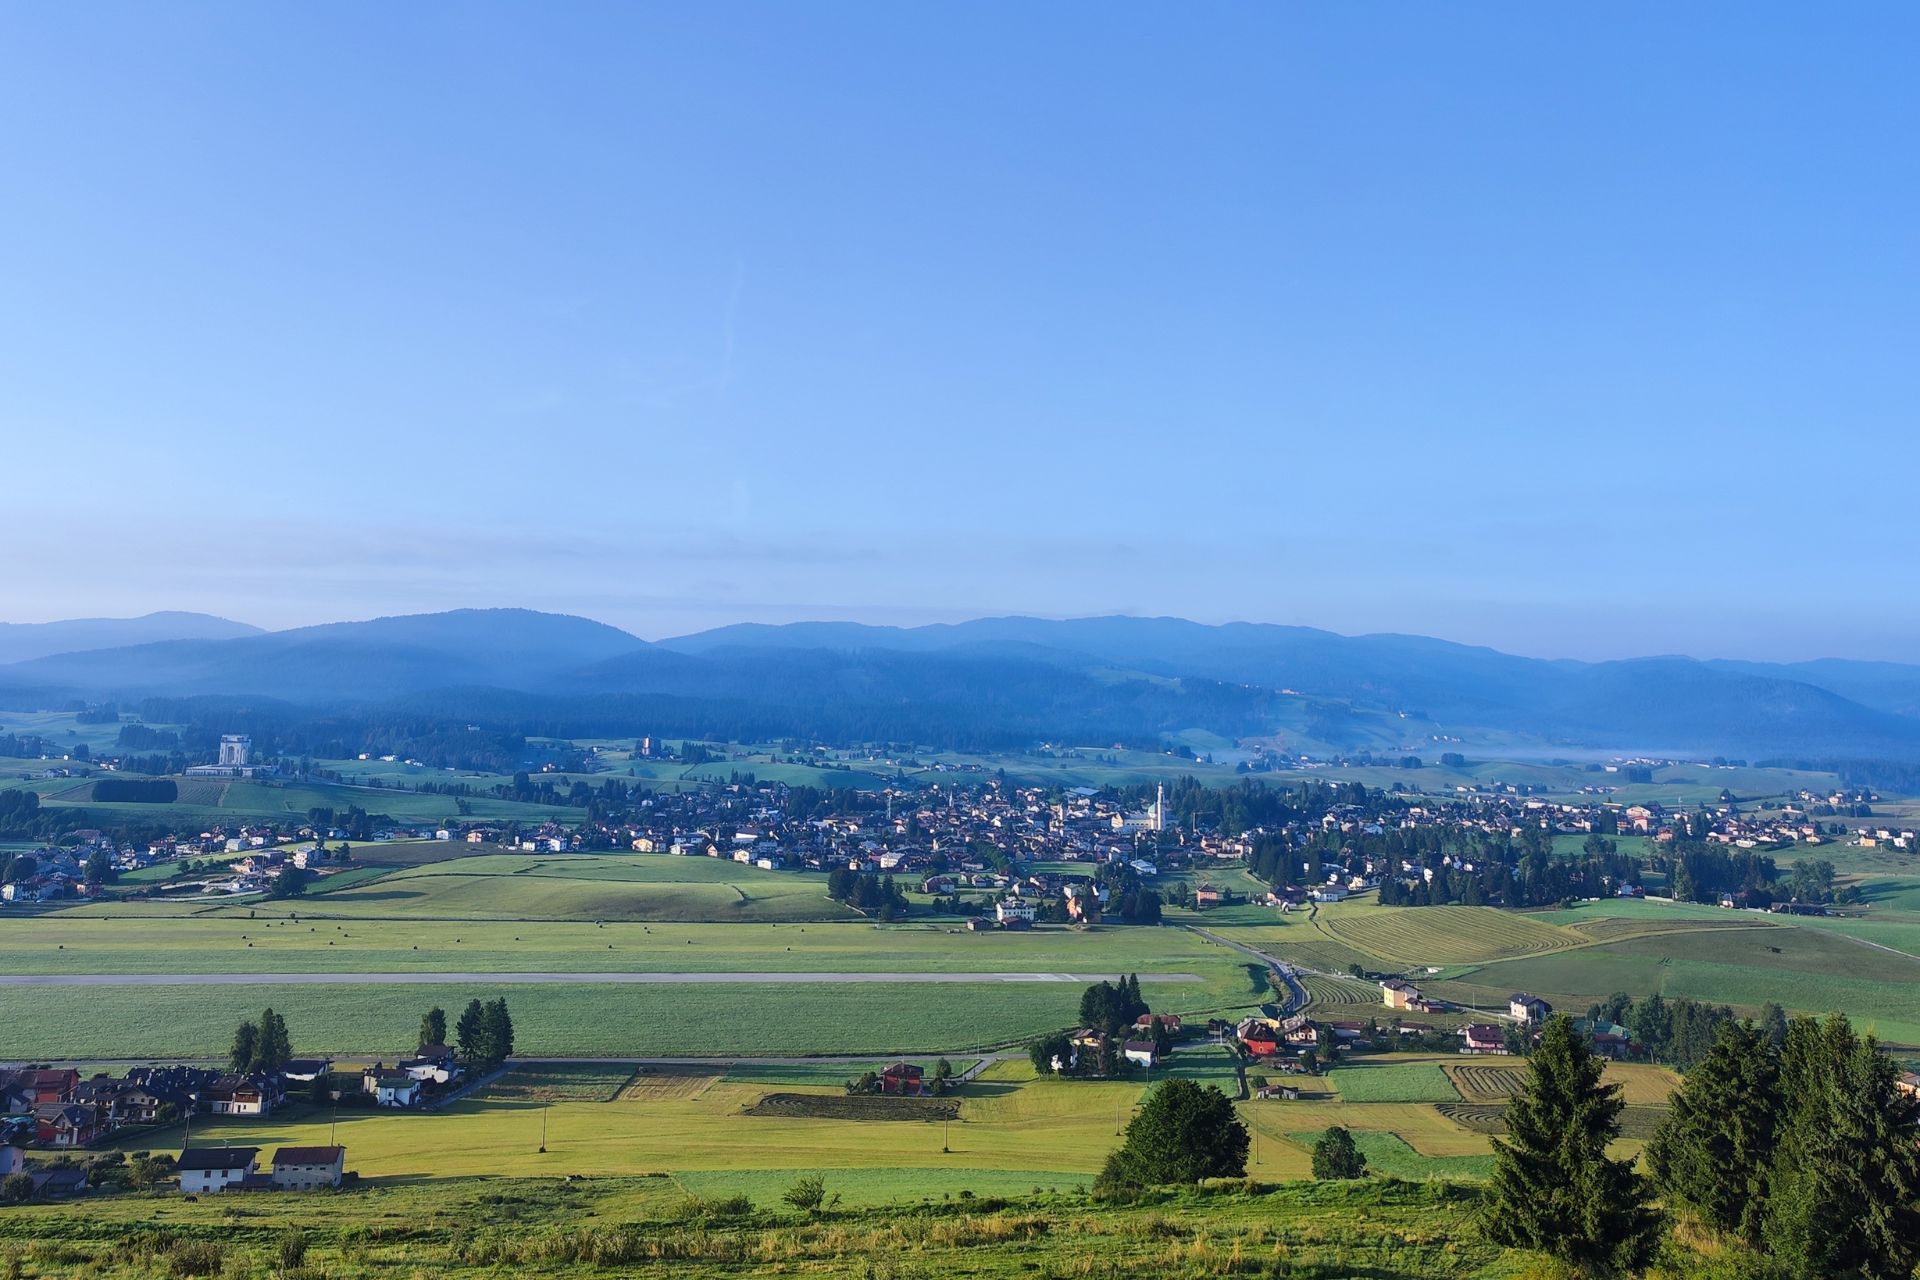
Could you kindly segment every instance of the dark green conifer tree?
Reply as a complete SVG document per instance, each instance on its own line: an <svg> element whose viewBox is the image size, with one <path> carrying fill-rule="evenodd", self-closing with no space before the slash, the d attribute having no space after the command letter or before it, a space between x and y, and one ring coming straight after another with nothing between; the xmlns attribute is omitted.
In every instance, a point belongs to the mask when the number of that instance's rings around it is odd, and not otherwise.
<svg viewBox="0 0 1920 1280"><path fill-rule="evenodd" d="M1823 1022L1802 1018L1791 1023L1779 1075L1785 1108L1775 1152L1763 1232L1766 1250L1793 1275L1861 1277L1865 1280L1907 1280L1920 1264L1920 1103L1896 1089L1897 1067L1871 1037L1857 1038L1845 1016L1834 1014Z"/></svg>
<svg viewBox="0 0 1920 1280"><path fill-rule="evenodd" d="M1610 1159L1605 1150L1619 1132L1619 1087L1602 1084L1604 1063L1574 1031L1569 1017L1551 1017L1529 1061L1526 1083L1507 1109L1507 1139L1495 1142L1495 1166L1484 1204L1486 1234L1497 1243L1546 1252L1580 1274L1599 1277L1624 1274L1646 1263L1660 1230L1660 1217L1648 1204L1648 1187L1629 1162Z"/></svg>
<svg viewBox="0 0 1920 1280"><path fill-rule="evenodd" d="M1710 1051L1687 1076L1683 1088L1673 1095L1670 1116L1661 1124L1647 1150L1648 1165L1657 1184L1678 1204L1683 1205L1714 1230L1743 1238L1749 1245L1759 1245L1781 1104L1778 1060L1763 1030L1748 1022L1723 1024Z"/></svg>

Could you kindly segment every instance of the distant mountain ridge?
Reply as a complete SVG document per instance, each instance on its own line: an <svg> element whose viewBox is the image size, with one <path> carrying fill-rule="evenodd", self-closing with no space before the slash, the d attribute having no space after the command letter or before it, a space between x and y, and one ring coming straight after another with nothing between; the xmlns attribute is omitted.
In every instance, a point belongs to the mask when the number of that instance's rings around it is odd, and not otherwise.
<svg viewBox="0 0 1920 1280"><path fill-rule="evenodd" d="M223 640L264 633L257 627L202 613L164 611L131 618L74 619L44 623L0 623L0 665L61 654L126 647L168 640Z"/></svg>
<svg viewBox="0 0 1920 1280"><path fill-rule="evenodd" d="M645 642L616 628L581 618L513 609L492 609L390 617L252 634L232 639L180 639L116 649L67 653L0 668L0 681L12 676L16 684L127 696L233 693L258 694L294 701L340 702L392 696L448 686L542 687L552 675L645 647Z"/></svg>
<svg viewBox="0 0 1920 1280"><path fill-rule="evenodd" d="M919 730L947 719L1008 739L1142 740L1192 727L1238 737L1270 734L1305 714L1324 736L1367 716L1377 728L1410 716L1438 727L1501 730L1568 745L1749 755L1844 755L1920 760L1920 666L1831 660L1786 664L1666 657L1595 663L1527 658L1426 637L1389 634L1351 636L1305 627L1118 616L1064 620L1006 617L910 628L831 622L730 626L650 644L622 630L581 618L508 608L390 617L267 633L195 614L128 620L163 634L116 648L93 643L112 634L105 623L44 624L42 636L77 635L87 647L0 664L0 699L15 705L57 698L242 695L331 708L390 703L454 714L464 705L538 721L543 705L611 724L616 706L642 717L665 708L788 735Z"/></svg>

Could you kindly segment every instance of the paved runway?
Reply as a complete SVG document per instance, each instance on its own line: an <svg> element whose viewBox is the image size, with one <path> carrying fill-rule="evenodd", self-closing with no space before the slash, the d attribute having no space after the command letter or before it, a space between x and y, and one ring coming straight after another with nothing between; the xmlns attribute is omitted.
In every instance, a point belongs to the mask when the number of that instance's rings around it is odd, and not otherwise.
<svg viewBox="0 0 1920 1280"><path fill-rule="evenodd" d="M283 973L76 974L0 975L0 987L189 986L268 985L453 984L699 984L976 983L1089 983L1122 977L1113 973L989 972L452 972L307 972ZM1200 976L1186 973L1138 974L1141 983L1201 982Z"/></svg>

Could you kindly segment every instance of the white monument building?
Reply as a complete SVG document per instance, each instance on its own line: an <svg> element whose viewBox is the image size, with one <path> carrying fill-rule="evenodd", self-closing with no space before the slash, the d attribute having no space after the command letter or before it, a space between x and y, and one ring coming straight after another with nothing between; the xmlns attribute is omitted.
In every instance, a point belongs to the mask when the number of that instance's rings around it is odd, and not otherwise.
<svg viewBox="0 0 1920 1280"><path fill-rule="evenodd" d="M186 770L187 776L204 777L248 778L262 770L251 763L251 736L230 734L222 737L220 744L217 764L194 766Z"/></svg>

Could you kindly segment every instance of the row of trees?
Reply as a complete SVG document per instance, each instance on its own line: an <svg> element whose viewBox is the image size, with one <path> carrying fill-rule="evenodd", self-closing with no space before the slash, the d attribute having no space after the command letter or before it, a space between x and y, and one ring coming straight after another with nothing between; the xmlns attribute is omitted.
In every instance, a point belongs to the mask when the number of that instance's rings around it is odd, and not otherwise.
<svg viewBox="0 0 1920 1280"><path fill-rule="evenodd" d="M229 1054L229 1069L237 1073L277 1073L293 1056L289 1032L283 1018L268 1007L257 1021L243 1021L236 1027Z"/></svg>
<svg viewBox="0 0 1920 1280"><path fill-rule="evenodd" d="M451 1044L446 1011L436 1005L421 1016L418 1034L419 1047L423 1050L436 1046L450 1046L472 1066L483 1068L497 1065L511 1055L514 1045L514 1029L505 999L501 997L484 1003L477 998L470 1000L456 1022Z"/></svg>
<svg viewBox="0 0 1920 1280"><path fill-rule="evenodd" d="M1677 840L1650 858L1650 865L1668 874L1670 896L1678 901L1716 903L1722 894L1744 894L1756 905L1766 905L1771 900L1778 875L1774 860L1766 854L1695 840Z"/></svg>
<svg viewBox="0 0 1920 1280"><path fill-rule="evenodd" d="M505 999L501 997L485 1003L476 998L470 1001L456 1021L454 1046L462 1058L474 1067L484 1069L498 1065L512 1054L514 1046L514 1029ZM444 1043L445 1017L443 1010L434 1009L423 1020L423 1031L431 1028L434 1015L438 1014L438 1025L442 1038L431 1043Z"/></svg>
<svg viewBox="0 0 1920 1280"><path fill-rule="evenodd" d="M1581 1276L1626 1274L1648 1264L1660 1242L1664 1216L1653 1206L1656 1195L1749 1256L1725 1275L1796 1277L1851 1276L1869 1280L1906 1280L1920 1263L1920 1104L1897 1090L1897 1067L1870 1037L1858 1037L1844 1016L1795 1020L1777 1049L1764 1028L1748 1022L1724 1021L1710 1050L1686 1079L1648 1150L1649 1178L1606 1152L1619 1133L1620 1087L1603 1083L1604 1066L1563 1015L1550 1020L1531 1058L1526 1086L1507 1108L1507 1138L1495 1143L1495 1167L1484 1202L1485 1230L1494 1242L1546 1252Z"/></svg>
<svg viewBox="0 0 1920 1280"><path fill-rule="evenodd" d="M1114 1036L1133 1026L1139 1018L1151 1012L1142 996L1137 975L1127 975L1117 982L1103 981L1087 987L1078 1008L1081 1025Z"/></svg>
<svg viewBox="0 0 1920 1280"><path fill-rule="evenodd" d="M881 876L858 872L845 868L836 868L828 874L828 896L884 920L890 920L906 914L908 909L907 899L891 875Z"/></svg>
<svg viewBox="0 0 1920 1280"><path fill-rule="evenodd" d="M1795 1019L1778 1046L1761 1026L1729 1022L1673 1099L1671 1112L1647 1150L1648 1167L1671 1203L1715 1232L1764 1256L1793 1276L1857 1276L1873 1280L1905 1280L1920 1266L1920 1101L1899 1091L1896 1066L1871 1037L1858 1037L1844 1015L1821 1020Z"/></svg>
<svg viewBox="0 0 1920 1280"><path fill-rule="evenodd" d="M1713 1005L1681 998L1668 1000L1657 993L1638 1002L1624 992L1615 992L1604 1001L1589 1007L1589 1019L1624 1025L1634 1041L1644 1047L1652 1059L1687 1070L1703 1060L1714 1044L1721 1028L1737 1019L1731 1007ZM1765 1005L1759 1025L1776 1049L1785 1043L1788 1025L1786 1015L1778 1004Z"/></svg>

